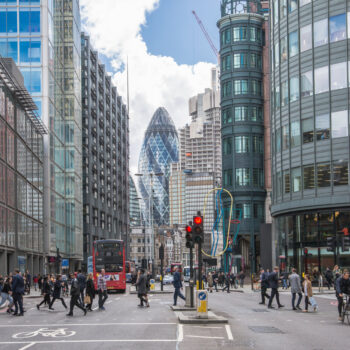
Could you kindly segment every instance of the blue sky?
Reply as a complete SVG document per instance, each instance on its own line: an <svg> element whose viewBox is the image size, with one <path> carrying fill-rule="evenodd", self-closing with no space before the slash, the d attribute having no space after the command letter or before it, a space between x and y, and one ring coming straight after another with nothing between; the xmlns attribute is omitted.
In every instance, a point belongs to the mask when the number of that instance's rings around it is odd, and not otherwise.
<svg viewBox="0 0 350 350"><path fill-rule="evenodd" d="M206 28L215 46L219 49L219 38L218 29L216 23L220 16L220 0L161 0L159 8L147 16L147 25L143 29L141 33L146 43L150 53L156 55L164 55L173 57L178 64L194 64L200 61L216 63L215 57L195 18L192 13L194 9Z"/></svg>

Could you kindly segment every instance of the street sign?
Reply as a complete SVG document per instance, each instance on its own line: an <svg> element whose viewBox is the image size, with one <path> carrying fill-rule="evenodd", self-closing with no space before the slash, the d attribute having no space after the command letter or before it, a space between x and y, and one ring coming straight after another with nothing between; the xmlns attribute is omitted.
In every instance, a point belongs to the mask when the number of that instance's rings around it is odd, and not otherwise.
<svg viewBox="0 0 350 350"><path fill-rule="evenodd" d="M69 266L69 260L67 259L62 259L62 263L61 264L62 268L68 268Z"/></svg>
<svg viewBox="0 0 350 350"><path fill-rule="evenodd" d="M197 290L196 294L197 296L196 300L197 312L197 317L200 318L208 318L208 292L205 290Z"/></svg>
<svg viewBox="0 0 350 350"><path fill-rule="evenodd" d="M213 266L217 266L217 259L215 258L203 258L203 262L207 263L209 267Z"/></svg>

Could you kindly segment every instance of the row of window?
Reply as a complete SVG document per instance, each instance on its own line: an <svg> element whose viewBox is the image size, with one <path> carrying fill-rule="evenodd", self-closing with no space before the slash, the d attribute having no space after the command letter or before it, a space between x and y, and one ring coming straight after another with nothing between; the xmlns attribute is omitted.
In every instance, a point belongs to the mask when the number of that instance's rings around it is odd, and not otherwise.
<svg viewBox="0 0 350 350"><path fill-rule="evenodd" d="M261 54L252 52L248 53L249 52L243 52L239 53L234 53L231 57L231 54L223 56L221 59L221 71L224 72L231 71L232 69L249 68L261 69L262 67L262 58ZM233 65L232 62L232 56L233 58Z"/></svg>
<svg viewBox="0 0 350 350"><path fill-rule="evenodd" d="M251 168L235 168L235 187L247 186L251 186L259 188L264 188L264 173L263 169L257 168L249 169ZM224 186L233 186L233 174L232 169L227 169L223 171L224 182Z"/></svg>
<svg viewBox="0 0 350 350"><path fill-rule="evenodd" d="M222 121L223 125L232 123L233 119L233 117L235 122L246 121L251 121L255 122L264 120L263 119L263 114L262 107L258 106L234 106L233 109L233 113L231 107L226 108L225 106L222 110Z"/></svg>
<svg viewBox="0 0 350 350"><path fill-rule="evenodd" d="M250 218L259 219L264 219L264 204L255 202L256 203L236 203L235 206L234 213L234 217L237 219L252 219ZM229 211L225 212L225 213L229 214ZM228 214L226 219L228 220Z"/></svg>
<svg viewBox="0 0 350 350"><path fill-rule="evenodd" d="M350 85L350 75L348 79L347 67L350 63L350 60L349 63L345 62L338 63L317 68L300 74L300 80L298 76L293 76L288 80L281 81L281 84L276 86L273 98L273 110L288 105L288 103L296 101L300 99L300 97L313 96L311 95L346 88ZM350 74L350 67L349 69L349 76Z"/></svg>
<svg viewBox="0 0 350 350"><path fill-rule="evenodd" d="M262 41L262 30L259 28L253 26L247 27L249 26L234 26L236 27L226 29L221 32L221 47L225 45L231 44L231 42L247 41L261 43Z"/></svg>
<svg viewBox="0 0 350 350"><path fill-rule="evenodd" d="M30 8L20 8L18 17L17 15L17 8L0 8L0 34L5 33L17 35L18 29L20 33L40 33L40 8L33 7L29 9Z"/></svg>
<svg viewBox="0 0 350 350"><path fill-rule="evenodd" d="M17 63L23 64L34 63L41 63L41 43L40 38L21 38L19 41L15 38L0 38L0 55L4 57L10 57Z"/></svg>
<svg viewBox="0 0 350 350"><path fill-rule="evenodd" d="M257 80L241 79L236 79L232 81L224 81L222 84L222 97L225 98L232 97L232 95L240 95L249 94L259 96L263 95L262 94L262 86L261 81Z"/></svg>
<svg viewBox="0 0 350 350"><path fill-rule="evenodd" d="M283 19L287 16L287 12L291 13L297 10L298 8L298 0L273 0L273 6L271 6L273 11L273 16L272 14L274 24L278 23L279 19ZM311 2L311 0L299 0L299 7L301 7Z"/></svg>
<svg viewBox="0 0 350 350"><path fill-rule="evenodd" d="M307 190L313 190L315 187L320 188L329 187L333 182L333 186L341 186L348 185L348 163L343 161L335 161L332 163L321 163L314 165L308 165L303 167L299 167L288 170L277 172L275 180L276 180L276 196L279 197L283 193L285 194L293 192L300 192L302 189Z"/></svg>
<svg viewBox="0 0 350 350"><path fill-rule="evenodd" d="M331 137L334 138L348 137L348 110L343 110L345 111L332 112L331 115L327 114L322 114L318 115L314 118L309 118L298 121L294 121L287 125L281 127L276 130L276 135L273 134L272 138L275 139L275 148L276 152L280 152L281 150L286 150L292 147L300 146L301 143L305 144L328 139Z"/></svg>
<svg viewBox="0 0 350 350"><path fill-rule="evenodd" d="M301 27L299 32L296 30L281 38L279 42L275 41L274 52L271 56L274 61L271 65L276 67L281 63L287 61L288 57L292 57L296 55L300 52L303 52L316 47L330 43L350 38L350 28L346 29L346 17L348 17L348 23L350 23L350 11L346 15L345 13L320 20L308 25Z"/></svg>
<svg viewBox="0 0 350 350"><path fill-rule="evenodd" d="M255 153L259 153L259 154L263 153L263 137L256 135L251 136L235 136L234 139L235 148L234 151L236 153L248 153L250 152ZM232 154L233 149L232 148L232 140L231 136L223 139L222 144L223 151L223 155L227 155Z"/></svg>

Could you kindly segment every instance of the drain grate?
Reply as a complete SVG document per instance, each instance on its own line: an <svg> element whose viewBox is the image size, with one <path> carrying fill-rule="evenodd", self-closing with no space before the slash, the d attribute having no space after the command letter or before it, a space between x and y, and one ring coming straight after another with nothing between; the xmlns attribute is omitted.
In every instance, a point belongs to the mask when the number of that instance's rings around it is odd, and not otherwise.
<svg viewBox="0 0 350 350"><path fill-rule="evenodd" d="M249 329L256 333L276 333L283 334L284 332L279 329L275 327L263 326L250 326Z"/></svg>
<svg viewBox="0 0 350 350"><path fill-rule="evenodd" d="M257 312L263 312L265 313L270 312L268 310L264 309L252 309L252 311Z"/></svg>

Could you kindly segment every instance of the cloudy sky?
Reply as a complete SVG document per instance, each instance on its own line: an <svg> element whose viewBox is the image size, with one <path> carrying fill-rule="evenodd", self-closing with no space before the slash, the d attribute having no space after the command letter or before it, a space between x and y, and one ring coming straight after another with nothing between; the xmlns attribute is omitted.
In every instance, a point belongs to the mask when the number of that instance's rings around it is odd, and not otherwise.
<svg viewBox="0 0 350 350"><path fill-rule="evenodd" d="M113 80L119 92L126 102L126 74L125 65L128 56L129 66L130 108L130 141L131 149L130 170L133 175L137 170L138 158L145 130L155 110L160 106L165 106L178 128L190 120L188 116L188 98L203 91L205 87L210 87L210 69L216 61L215 57L211 49L191 12L195 10L206 27L217 48L219 47L216 22L219 17L220 0L80 0L82 15L83 29L91 38L94 48L99 51L101 60L113 76Z"/></svg>

